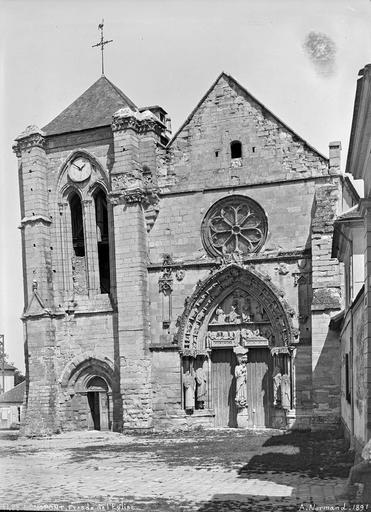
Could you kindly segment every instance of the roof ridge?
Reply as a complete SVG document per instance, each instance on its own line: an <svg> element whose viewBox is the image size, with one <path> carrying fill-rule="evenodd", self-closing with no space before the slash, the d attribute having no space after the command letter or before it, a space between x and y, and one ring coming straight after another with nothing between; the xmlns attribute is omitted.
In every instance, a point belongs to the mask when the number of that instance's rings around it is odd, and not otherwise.
<svg viewBox="0 0 371 512"><path fill-rule="evenodd" d="M114 84L103 74L87 89L62 111L47 124L42 128L47 136L80 131L102 127L111 125L113 114L121 108L127 107L134 111L138 111L137 106Z"/></svg>
<svg viewBox="0 0 371 512"><path fill-rule="evenodd" d="M170 146L179 134L191 120L198 109L202 104L221 78L224 77L229 81L231 81L256 103L266 112L271 116L281 125L287 130L295 136L312 151L319 155L319 156L327 161L329 159L318 150L312 146L302 137L295 131L291 128L275 114L260 101L243 86L232 76L226 72L222 71L216 79L208 89L201 99L196 105L189 115L176 132L169 142L167 147L171 147Z"/></svg>
<svg viewBox="0 0 371 512"><path fill-rule="evenodd" d="M131 99L127 96L126 96L124 92L110 80L104 75L103 75L99 78L104 78L113 88L122 98L138 110L138 108Z"/></svg>

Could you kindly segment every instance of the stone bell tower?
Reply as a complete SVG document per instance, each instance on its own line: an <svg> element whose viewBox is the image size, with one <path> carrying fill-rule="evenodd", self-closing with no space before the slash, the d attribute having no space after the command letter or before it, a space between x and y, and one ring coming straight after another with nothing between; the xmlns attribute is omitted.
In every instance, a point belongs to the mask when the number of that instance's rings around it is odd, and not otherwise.
<svg viewBox="0 0 371 512"><path fill-rule="evenodd" d="M24 310L26 370L27 377L26 412L23 433L30 435L89 428L121 430L125 428L149 428L152 421L148 278L147 232L151 227L158 212L156 161L158 151L168 140L165 111L159 106L139 108L103 75L72 104L41 130L34 126L30 127L16 139L15 151L18 157L21 203L25 306Z"/></svg>

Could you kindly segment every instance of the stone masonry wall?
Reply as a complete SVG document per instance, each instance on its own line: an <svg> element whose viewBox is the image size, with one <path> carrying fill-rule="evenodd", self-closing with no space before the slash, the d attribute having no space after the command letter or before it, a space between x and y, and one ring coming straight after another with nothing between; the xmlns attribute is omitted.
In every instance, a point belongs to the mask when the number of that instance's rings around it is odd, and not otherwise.
<svg viewBox="0 0 371 512"><path fill-rule="evenodd" d="M168 166L158 160L160 181L163 186L173 190L196 190L228 186L237 186L262 182L283 181L318 176L326 176L328 172L327 160L307 146L304 142L260 104L231 78L223 74L214 85L171 143L168 153ZM235 140L242 142L242 159L232 162L230 155L230 143Z"/></svg>
<svg viewBox="0 0 371 512"><path fill-rule="evenodd" d="M312 314L312 361L313 383L313 416L312 423L314 427L320 426L324 423L333 424L338 423L340 415L340 361L338 333L329 330L329 323L333 312L341 309L341 275L338 261L331 256L333 225L336 216L339 212L339 202L341 195L341 184L338 178L334 178L326 184L319 185L316 190L314 215L312 223L312 281L313 291Z"/></svg>

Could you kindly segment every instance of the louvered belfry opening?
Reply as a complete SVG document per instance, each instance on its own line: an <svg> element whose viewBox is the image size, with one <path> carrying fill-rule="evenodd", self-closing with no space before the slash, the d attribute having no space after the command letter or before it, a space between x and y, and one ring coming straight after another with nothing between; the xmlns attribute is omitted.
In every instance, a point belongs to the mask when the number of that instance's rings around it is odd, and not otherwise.
<svg viewBox="0 0 371 512"><path fill-rule="evenodd" d="M97 238L99 269L100 287L101 293L110 293L110 270L109 247L108 214L106 196L104 192L99 189L97 193L94 196L96 220Z"/></svg>

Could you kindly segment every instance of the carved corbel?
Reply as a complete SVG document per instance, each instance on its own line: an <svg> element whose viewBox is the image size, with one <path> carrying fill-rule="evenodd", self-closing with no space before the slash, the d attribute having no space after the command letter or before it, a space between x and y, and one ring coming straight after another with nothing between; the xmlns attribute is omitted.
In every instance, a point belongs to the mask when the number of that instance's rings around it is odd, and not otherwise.
<svg viewBox="0 0 371 512"><path fill-rule="evenodd" d="M172 269L170 265L172 264L172 259L170 254L164 254L163 259L162 274L159 278L159 291L162 295L162 314L163 328L167 330L170 326L172 314L172 299L171 295L173 290L173 284Z"/></svg>

